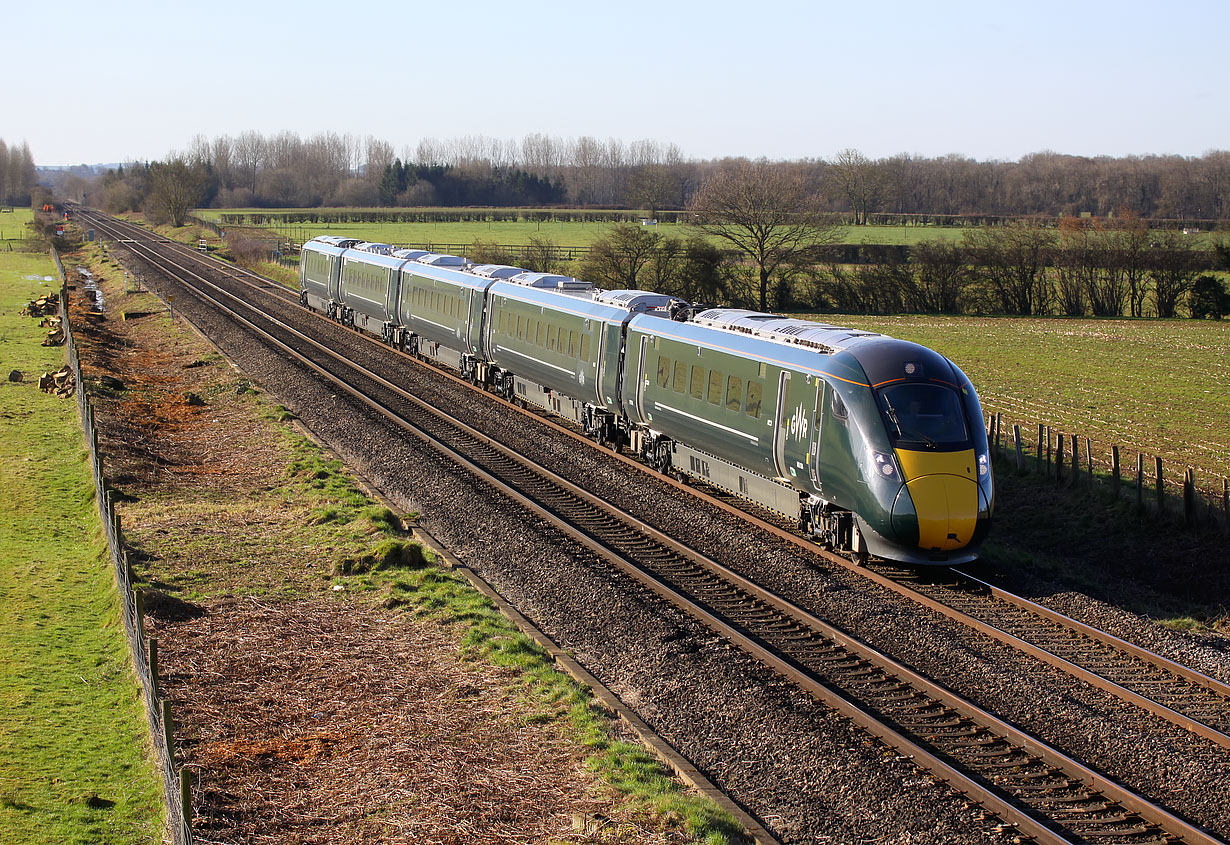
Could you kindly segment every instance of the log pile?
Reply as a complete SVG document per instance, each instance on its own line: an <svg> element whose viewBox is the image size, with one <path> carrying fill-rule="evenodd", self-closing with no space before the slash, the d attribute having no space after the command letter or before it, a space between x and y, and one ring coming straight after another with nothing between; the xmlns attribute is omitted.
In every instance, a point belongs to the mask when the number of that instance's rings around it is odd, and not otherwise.
<svg viewBox="0 0 1230 845"><path fill-rule="evenodd" d="M39 389L57 396L64 397L72 396L76 387L76 381L72 369L66 365L54 373L45 372L39 379L38 383Z"/></svg>

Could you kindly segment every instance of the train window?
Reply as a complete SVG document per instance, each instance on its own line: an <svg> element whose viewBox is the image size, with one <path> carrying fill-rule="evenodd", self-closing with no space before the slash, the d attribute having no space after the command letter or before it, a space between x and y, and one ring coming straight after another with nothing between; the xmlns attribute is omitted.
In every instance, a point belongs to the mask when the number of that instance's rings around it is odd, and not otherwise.
<svg viewBox="0 0 1230 845"><path fill-rule="evenodd" d="M557 345L559 330L559 326L552 324L548 326L547 341L547 350L555 350Z"/></svg>
<svg viewBox="0 0 1230 845"><path fill-rule="evenodd" d="M516 331L515 335L517 339L524 339L525 325L525 319L522 315L517 315L516 320Z"/></svg>
<svg viewBox="0 0 1230 845"><path fill-rule="evenodd" d="M501 311L498 322L498 330L500 334L505 334L507 326L507 313Z"/></svg>
<svg viewBox="0 0 1230 845"><path fill-rule="evenodd" d="M574 331L568 331L568 355L571 357L577 357L577 352L578 334Z"/></svg>
<svg viewBox="0 0 1230 845"><path fill-rule="evenodd" d="M694 398L699 400L704 398L705 376L706 372L704 368L700 366L694 365L691 368L690 381L690 395Z"/></svg>
<svg viewBox="0 0 1230 845"><path fill-rule="evenodd" d="M743 382L740 377L730 376L727 381L726 400L726 406L729 411L738 412L741 408L742 402Z"/></svg>
<svg viewBox="0 0 1230 845"><path fill-rule="evenodd" d="M674 369L672 389L677 393L682 394L686 392L687 388L687 365L681 361L676 361L674 365Z"/></svg>
<svg viewBox="0 0 1230 845"><path fill-rule="evenodd" d="M848 411L839 393L834 389L830 388L831 394L830 406L835 417L843 420L848 417Z"/></svg>
<svg viewBox="0 0 1230 845"><path fill-rule="evenodd" d="M586 361L588 361L590 357L591 347L591 338L589 334L582 334L581 341L581 358Z"/></svg>
<svg viewBox="0 0 1230 845"><path fill-rule="evenodd" d="M707 401L712 404L717 405L721 404L721 394L723 378L722 374L715 370L711 370L709 374L707 396Z"/></svg>
<svg viewBox="0 0 1230 845"><path fill-rule="evenodd" d="M666 388L669 386L671 375L671 360L663 356L659 356L658 360L657 377L657 383L659 387Z"/></svg>
<svg viewBox="0 0 1230 845"><path fill-rule="evenodd" d="M911 441L925 444L931 447L965 445L970 440L960 399L956 391L942 385L923 383L904 383L886 388L879 392L879 403L890 435L897 441Z"/></svg>
<svg viewBox="0 0 1230 845"><path fill-rule="evenodd" d="M747 396L745 412L748 416L759 419L761 415L761 410L763 387L761 382L749 380L747 386Z"/></svg>
<svg viewBox="0 0 1230 845"><path fill-rule="evenodd" d="M545 321L538 320L537 324L536 333L536 344L540 347L545 347L546 341L547 327Z"/></svg>

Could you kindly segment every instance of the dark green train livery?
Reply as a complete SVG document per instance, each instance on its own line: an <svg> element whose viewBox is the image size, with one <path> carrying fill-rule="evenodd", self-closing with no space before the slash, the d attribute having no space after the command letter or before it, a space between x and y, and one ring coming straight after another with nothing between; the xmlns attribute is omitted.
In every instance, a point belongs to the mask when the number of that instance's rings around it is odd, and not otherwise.
<svg viewBox="0 0 1230 845"><path fill-rule="evenodd" d="M472 265L459 258L323 237L305 244L301 264L301 302L339 321L372 332L392 345L449 366L512 401L540 406L578 424L592 437L616 448L627 448L664 473L705 480L794 519L833 549L917 564L970 562L990 526L995 493L982 414L974 387L954 364L928 348L872 333L736 309L695 310L678 299L643 291L601 291L577 279L498 265Z"/></svg>

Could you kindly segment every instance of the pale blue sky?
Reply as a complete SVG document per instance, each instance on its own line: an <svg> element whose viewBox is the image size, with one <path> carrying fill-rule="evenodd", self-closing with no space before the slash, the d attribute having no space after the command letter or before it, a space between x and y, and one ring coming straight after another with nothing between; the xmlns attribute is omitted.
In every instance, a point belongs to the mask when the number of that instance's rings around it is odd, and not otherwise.
<svg viewBox="0 0 1230 845"><path fill-rule="evenodd" d="M1230 148L1230 0L1189 0L1176 4L1122 0L895 2L822 0L490 2L174 2L57 0L53 3L19 3L5 12L0 38L7 70L0 91L0 135L9 145L27 140L38 165L55 165L153 159L187 147L193 135L333 131L387 139L400 154L423 138L474 135L518 139L529 133L674 142L687 157L829 158L846 147L876 158L901 152L1008 160L1045 149L1081 155L1180 154Z"/></svg>

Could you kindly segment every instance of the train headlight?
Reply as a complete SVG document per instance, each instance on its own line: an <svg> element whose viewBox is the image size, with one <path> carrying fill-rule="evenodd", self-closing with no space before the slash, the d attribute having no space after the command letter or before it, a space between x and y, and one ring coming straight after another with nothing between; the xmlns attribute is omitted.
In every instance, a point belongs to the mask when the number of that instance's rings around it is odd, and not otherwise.
<svg viewBox="0 0 1230 845"><path fill-rule="evenodd" d="M989 454L983 453L978 455L977 459L978 463L978 474L980 479L987 477L989 473Z"/></svg>
<svg viewBox="0 0 1230 845"><path fill-rule="evenodd" d="M876 471L881 476L887 478L897 478L897 472L894 461L891 456L884 453L876 452L872 453Z"/></svg>

